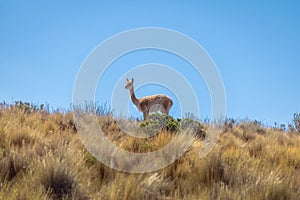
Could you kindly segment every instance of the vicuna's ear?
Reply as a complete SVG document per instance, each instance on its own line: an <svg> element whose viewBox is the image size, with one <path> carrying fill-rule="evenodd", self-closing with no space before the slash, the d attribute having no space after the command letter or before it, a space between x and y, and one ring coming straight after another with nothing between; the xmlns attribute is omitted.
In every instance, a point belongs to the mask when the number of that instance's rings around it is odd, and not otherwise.
<svg viewBox="0 0 300 200"><path fill-rule="evenodd" d="M128 81L128 78L125 79Z"/></svg>
<svg viewBox="0 0 300 200"><path fill-rule="evenodd" d="M132 79L132 83L134 81L133 77Z"/></svg>

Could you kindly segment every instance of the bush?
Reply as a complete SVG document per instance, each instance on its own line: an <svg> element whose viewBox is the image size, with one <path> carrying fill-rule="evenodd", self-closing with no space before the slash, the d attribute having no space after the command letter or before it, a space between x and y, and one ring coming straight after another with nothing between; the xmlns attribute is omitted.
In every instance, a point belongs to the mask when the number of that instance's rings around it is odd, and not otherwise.
<svg viewBox="0 0 300 200"><path fill-rule="evenodd" d="M172 117L166 115L155 113L156 114L151 114L147 120L143 121L140 125L141 130L149 135L153 135L159 132L164 129L166 129L168 130L167 124L169 124L169 129L176 130L176 129L178 126L175 121L174 118L172 122L168 122L173 119L172 118Z"/></svg>
<svg viewBox="0 0 300 200"><path fill-rule="evenodd" d="M175 118L170 117L167 122L166 125L166 130L170 132L177 132L179 129L179 124L178 120L173 119Z"/></svg>
<svg viewBox="0 0 300 200"><path fill-rule="evenodd" d="M173 117L156 113L150 115L148 120L144 121L140 124L141 129L147 133L148 134L152 135L161 131L161 130L165 130L172 133L175 133L179 131L184 131L188 129L192 129L192 131L196 137L200 138L204 138L205 136L204 126L198 121L191 118L178 119L174 119Z"/></svg>

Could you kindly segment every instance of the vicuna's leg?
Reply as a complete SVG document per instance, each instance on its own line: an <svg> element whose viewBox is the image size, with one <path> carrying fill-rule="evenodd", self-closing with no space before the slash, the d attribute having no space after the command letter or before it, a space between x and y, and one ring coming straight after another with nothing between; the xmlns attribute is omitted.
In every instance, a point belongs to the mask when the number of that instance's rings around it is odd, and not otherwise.
<svg viewBox="0 0 300 200"><path fill-rule="evenodd" d="M172 105L173 105L172 101L167 101L164 106L165 110L165 114L168 115L169 115L169 111Z"/></svg>
<svg viewBox="0 0 300 200"><path fill-rule="evenodd" d="M168 111L167 111L166 107L161 106L160 110L162 114L164 114L168 115Z"/></svg>
<svg viewBox="0 0 300 200"><path fill-rule="evenodd" d="M168 115L168 113L164 110L166 109L162 109L160 110L162 114Z"/></svg>
<svg viewBox="0 0 300 200"><path fill-rule="evenodd" d="M144 111L143 114L144 120L147 120L148 119L148 115L149 115L147 111Z"/></svg>

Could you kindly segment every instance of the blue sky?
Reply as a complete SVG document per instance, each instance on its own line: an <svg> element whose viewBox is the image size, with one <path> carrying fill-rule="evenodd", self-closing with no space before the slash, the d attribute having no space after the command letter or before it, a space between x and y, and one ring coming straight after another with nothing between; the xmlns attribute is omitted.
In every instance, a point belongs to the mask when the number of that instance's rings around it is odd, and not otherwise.
<svg viewBox="0 0 300 200"><path fill-rule="evenodd" d="M183 33L194 39L205 48L216 64L221 74L226 91L227 101L227 116L235 118L243 118L256 119L272 126L273 122L284 123L291 122L293 113L300 112L300 98L299 87L300 61L299 57L300 47L300 4L296 1L155 1L27 1L0 1L0 99L9 102L16 100L30 101L36 103L48 103L52 106L60 108L68 108L72 101L73 87L79 67L95 46L109 37L123 31L135 28L148 27L161 27L175 30ZM113 88L120 75L136 65L151 62L159 62L174 65L178 71L182 70L190 80L194 73L184 70L172 56L146 51L123 59L118 60L119 65L111 70L112 75L108 74L106 79L105 88ZM203 117L209 116L210 106L209 94L201 82L197 96L201 99L200 109ZM161 88L145 87L138 90L138 95L152 94L156 90L167 91ZM99 101L105 101L109 98L99 92L96 96ZM171 114L178 115L179 108L175 106ZM139 113L133 111L133 115L139 115ZM120 70L121 65L127 66Z"/></svg>

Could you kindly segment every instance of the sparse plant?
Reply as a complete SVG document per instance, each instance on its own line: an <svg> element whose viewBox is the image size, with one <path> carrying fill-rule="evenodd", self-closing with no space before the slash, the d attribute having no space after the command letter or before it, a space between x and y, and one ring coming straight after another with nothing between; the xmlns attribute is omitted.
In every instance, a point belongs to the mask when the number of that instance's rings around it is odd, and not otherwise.
<svg viewBox="0 0 300 200"><path fill-rule="evenodd" d="M293 121L296 131L300 133L300 113L294 113L293 120Z"/></svg>
<svg viewBox="0 0 300 200"><path fill-rule="evenodd" d="M239 123L237 127L238 127L238 130L241 130L241 133L238 133L236 131L232 131L238 134L236 134L236 136L241 137L244 141L248 141L253 140L256 138L256 134L265 135L267 131L266 130L261 123L262 122L256 121L258 120L250 121L246 120Z"/></svg>
<svg viewBox="0 0 300 200"><path fill-rule="evenodd" d="M95 115L100 117L105 116L112 116L113 114L113 110L107 103L103 103L86 101L87 102L81 103L83 104L74 105L72 106L74 111L75 111L79 114L85 113L83 114L91 113L95 114Z"/></svg>
<svg viewBox="0 0 300 200"><path fill-rule="evenodd" d="M236 124L237 120L236 120L232 118L226 118L224 124L224 132L231 132Z"/></svg>
<svg viewBox="0 0 300 200"><path fill-rule="evenodd" d="M291 124L289 122L288 127L289 132L295 132L296 131L295 127Z"/></svg>
<svg viewBox="0 0 300 200"><path fill-rule="evenodd" d="M196 120L193 118L182 118L184 119L179 119L179 124L180 130L184 132L184 130L191 129L192 129L193 134L198 138L204 138L205 136L206 135L204 126L197 120Z"/></svg>
<svg viewBox="0 0 300 200"><path fill-rule="evenodd" d="M40 105L28 102L19 101L15 101L15 103L10 105L11 108L16 108L21 110L27 113L30 113L39 111L43 111L45 107L45 105L44 104L40 104ZM3 105L5 105L4 103Z"/></svg>

